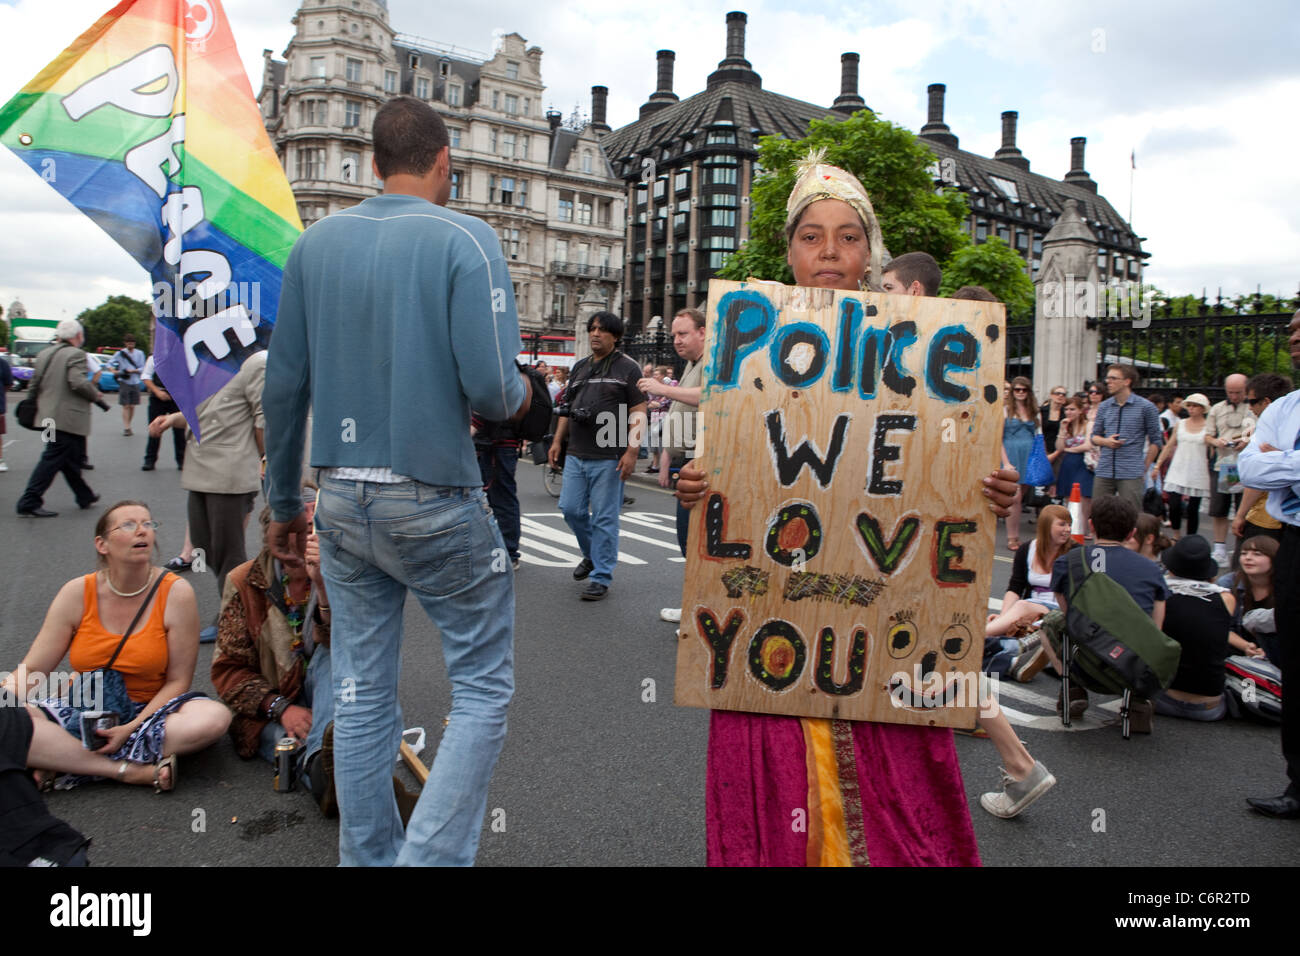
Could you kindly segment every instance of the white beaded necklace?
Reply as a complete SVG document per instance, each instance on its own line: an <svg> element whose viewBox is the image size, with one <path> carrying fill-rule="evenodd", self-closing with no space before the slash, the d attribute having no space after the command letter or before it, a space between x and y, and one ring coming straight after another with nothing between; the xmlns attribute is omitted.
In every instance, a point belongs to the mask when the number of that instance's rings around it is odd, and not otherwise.
<svg viewBox="0 0 1300 956"><path fill-rule="evenodd" d="M113 584L109 570L105 570L106 581L110 589L115 595L125 598L137 596L143 592L149 585L152 578L152 568L145 582L140 588L133 592L123 592L118 590Z"/></svg>

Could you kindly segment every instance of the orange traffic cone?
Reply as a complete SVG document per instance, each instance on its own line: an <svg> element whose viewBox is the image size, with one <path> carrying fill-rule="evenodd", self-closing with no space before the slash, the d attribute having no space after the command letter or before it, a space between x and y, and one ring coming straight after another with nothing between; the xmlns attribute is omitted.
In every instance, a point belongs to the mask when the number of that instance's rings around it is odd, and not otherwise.
<svg viewBox="0 0 1300 956"><path fill-rule="evenodd" d="M1082 511L1081 491L1079 483L1074 483L1072 489L1069 500L1068 509L1071 517L1072 525L1071 534L1072 540L1081 545L1085 542L1085 532Z"/></svg>

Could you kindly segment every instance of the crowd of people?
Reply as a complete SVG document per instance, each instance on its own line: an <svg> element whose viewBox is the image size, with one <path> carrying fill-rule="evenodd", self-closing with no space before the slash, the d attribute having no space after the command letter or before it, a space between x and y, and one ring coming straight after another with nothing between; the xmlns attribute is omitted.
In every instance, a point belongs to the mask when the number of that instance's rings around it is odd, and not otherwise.
<svg viewBox="0 0 1300 956"><path fill-rule="evenodd" d="M306 230L288 259L273 341L198 410L205 443L175 447L189 497L189 533L215 572L222 597L211 676L220 701L192 690L201 629L193 587L156 560L156 524L146 504L126 500L104 510L94 532L100 568L64 584L5 691L14 694L67 659L80 675L99 675L101 695L121 721L86 732L77 700L53 697L2 710L0 780L33 769L32 785L72 786L95 777L174 790L181 756L230 736L240 757L278 761L285 742L321 812L338 815L341 864L472 864L514 688L513 645L519 518L514 478L522 424L543 389L558 414L548 462L565 473L559 506L583 553L573 573L581 600L601 600L613 585L623 488L649 443L651 471L675 490L682 554L691 510L707 495L707 474L692 452L693 410L700 402L706 315L685 308L671 322L684 373L639 365L620 350L622 318L600 311L587 322L590 353L567 372L516 368L519 334L506 261L488 225L448 209L452 162L445 124L425 102L396 96L377 112L374 161L385 191ZM977 482L992 511L1006 520L1013 572L1000 612L987 620L984 669L1028 683L1050 667L1063 674L1073 567L1080 546L1182 650L1170 687L1129 704L1133 729L1150 733L1154 714L1210 722L1229 710L1224 670L1233 655L1289 666L1299 606L1300 474L1291 462L1300 398L1282 376L1229 377L1224 403L1198 395L1139 397L1137 370L1120 363L1077 393L1056 385L1040 407L1028 378L1007 382L1002 467ZM951 731L936 727L712 711L707 759L706 838L710 865L973 864L980 860ZM787 207L788 262L799 286L927 297L939 294L939 265L919 251L887 259L870 197L854 176L813 156L801 164ZM427 781L417 800L390 773L401 734L397 682L408 589L439 630L454 702ZM84 507L98 499L78 480L94 387L77 368L81 330L68 325L37 364L39 401L59 404L59 447L47 448L18 512L39 515L43 491L61 469ZM1013 818L1051 789L1057 780L1028 750L988 692L979 723L1005 763L1001 788L980 798L988 813ZM1283 747L1292 783L1283 797L1250 800L1264 814L1300 817L1294 709L1283 712ZM31 810L22 847L73 863L84 846ZM242 534L259 490L265 494L263 548L246 561ZM1075 682L1058 694L1058 709L1082 717L1090 688ZM177 412L157 407L150 438L185 427ZM344 342L350 315L370 315L373 334ZM1048 485L1022 485L1041 454L1053 471ZM388 368L383 382L351 385L355 367ZM1228 519L1242 543L1236 565L1225 573ZM1202 499L1215 523L1213 543L1195 533ZM1084 500L1079 516L1045 498L1067 499L1077 484ZM805 828L790 827L790 806L818 815ZM1172 501L1167 526L1142 506ZM987 290L966 286L953 297L992 300ZM1300 363L1300 312L1292 324L1293 357ZM303 481L308 432L316 480ZM1021 545L1022 517L1035 511L1033 531ZM612 409L624 427L600 434ZM130 355L131 367L147 375L146 357Z"/></svg>

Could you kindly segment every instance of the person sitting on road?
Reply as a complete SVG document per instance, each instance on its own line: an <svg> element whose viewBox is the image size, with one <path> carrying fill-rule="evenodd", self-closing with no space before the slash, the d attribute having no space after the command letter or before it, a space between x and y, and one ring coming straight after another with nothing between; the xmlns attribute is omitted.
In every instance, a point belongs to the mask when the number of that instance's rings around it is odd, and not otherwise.
<svg viewBox="0 0 1300 956"><path fill-rule="evenodd" d="M1120 584L1159 628L1163 623L1169 590L1159 565L1135 553L1129 545L1136 532L1138 509L1128 498L1105 496L1094 499L1091 521L1097 544L1085 547L1084 560ZM1058 672L1062 671L1060 656L1061 636L1064 632L1069 584L1068 555L1057 560L1053 570L1052 585L1060 610L1047 614L1040 632L1046 639L1043 646L1051 664ZM1151 733L1153 706L1149 700L1132 695L1130 702L1130 726L1133 731ZM1082 717L1088 706L1088 695L1084 688L1072 680L1070 684L1069 705L1071 718ZM1056 709L1061 712L1066 704L1059 696Z"/></svg>
<svg viewBox="0 0 1300 956"><path fill-rule="evenodd" d="M258 755L274 763L277 742L291 736L302 744L298 752L305 783L327 817L338 814L332 779L332 720L334 704L329 647L331 612L320 565L318 543L314 532L303 541L304 566L285 569L265 545L255 558L234 568L228 576L219 619L217 647L210 671L215 688L235 715L229 731L238 755L246 759ZM315 509L317 489L313 482L303 483L303 504L309 526ZM270 508L260 514L264 534L270 522Z"/></svg>
<svg viewBox="0 0 1300 956"><path fill-rule="evenodd" d="M1007 674L1017 681L1028 682L1047 664L1047 657L1036 641L1032 645L1027 643L1032 637L1021 639L1013 635L1058 607L1051 586L1052 570L1057 559L1071 549L1075 543L1071 537L1072 520L1067 508L1057 505L1048 505L1043 508L1038 520L1036 536L1027 547L1017 550L1013 559L1011 575L1000 613L989 617L986 627L984 670L989 673Z"/></svg>
<svg viewBox="0 0 1300 956"><path fill-rule="evenodd" d="M1218 563L1212 558L1208 542L1198 535L1189 534L1164 553L1165 580L1170 591L1162 630L1182 647L1177 671L1169 688L1154 696L1155 713L1199 721L1221 720L1227 711L1224 697L1225 661L1230 654L1229 635L1236 603L1230 591L1212 582L1218 571Z"/></svg>
<svg viewBox="0 0 1300 956"><path fill-rule="evenodd" d="M193 589L182 579L153 565L156 523L143 502L123 500L104 512L97 523L94 543L101 570L67 582L58 593L30 650L2 687L11 694L25 696L32 686L59 685L53 672L66 655L71 668L83 675L105 668L103 679L92 677L83 682L86 688L101 687L99 703L81 699L82 693L34 701L44 717L60 725L74 742L81 737L81 712L92 709L117 710L121 724L96 732L105 742L95 751L118 764L113 776L123 782L152 783L158 791L172 790L176 781L176 756L204 749L222 736L232 716L224 705L191 688L198 651L198 613ZM63 790L94 778L81 773L59 779ZM152 765L145 774L133 765Z"/></svg>
<svg viewBox="0 0 1300 956"><path fill-rule="evenodd" d="M1255 658L1266 657L1274 664L1280 664L1281 652L1274 614L1275 601L1273 576L1275 559L1280 546L1277 540L1269 536L1258 535L1248 538L1242 545L1237 571L1224 574L1216 583L1230 590L1236 601L1229 641L1235 653Z"/></svg>
<svg viewBox="0 0 1300 956"><path fill-rule="evenodd" d="M1163 533L1161 520L1156 516L1143 512L1138 517L1134 537L1128 542L1136 553L1154 562L1159 562L1161 553L1172 545L1171 539Z"/></svg>

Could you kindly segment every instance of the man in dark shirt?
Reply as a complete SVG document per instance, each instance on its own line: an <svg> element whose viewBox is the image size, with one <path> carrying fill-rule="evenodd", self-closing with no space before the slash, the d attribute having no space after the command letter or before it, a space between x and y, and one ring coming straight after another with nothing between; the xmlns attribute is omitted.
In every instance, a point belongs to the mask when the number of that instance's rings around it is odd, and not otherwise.
<svg viewBox="0 0 1300 956"><path fill-rule="evenodd" d="M1134 537L1138 514L1136 507L1123 496L1094 497L1091 518L1096 545L1085 548L1083 556L1089 567L1112 578L1124 588L1142 610L1149 614L1157 627L1162 627L1169 592L1160 566L1125 545ZM1045 618L1043 632L1049 638L1044 648L1054 668L1061 670L1057 635L1063 627L1063 617L1068 610L1069 572L1067 555L1058 558L1053 567L1051 587L1061 610L1056 622L1050 624ZM1153 707L1149 700L1133 696L1130 701L1130 726L1135 732L1150 732ZM1081 717L1087 706L1087 692L1077 684L1070 683L1070 708L1072 717Z"/></svg>
<svg viewBox="0 0 1300 956"><path fill-rule="evenodd" d="M568 441L560 508L585 557L574 571L574 580L590 579L580 596L585 600L600 600L607 594L618 553L619 511L623 498L623 484L634 470L645 425L646 398L637 386L642 371L636 362L616 348L624 330L621 318L609 312L597 312L589 319L587 328L592 355L575 363L563 405L556 409L560 416L549 458L554 469Z"/></svg>

